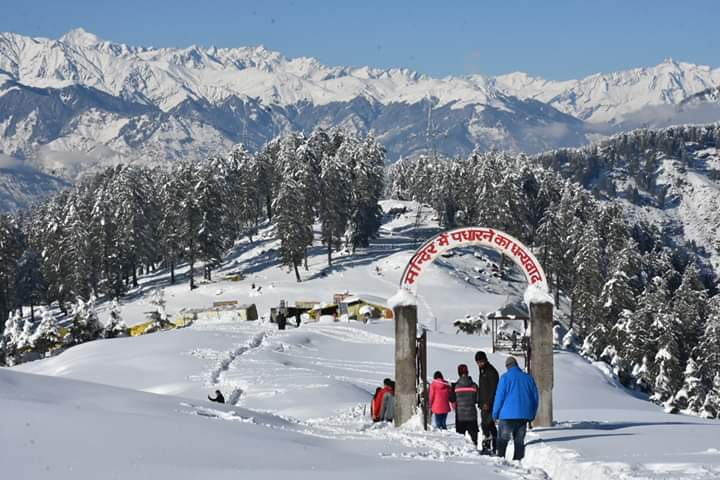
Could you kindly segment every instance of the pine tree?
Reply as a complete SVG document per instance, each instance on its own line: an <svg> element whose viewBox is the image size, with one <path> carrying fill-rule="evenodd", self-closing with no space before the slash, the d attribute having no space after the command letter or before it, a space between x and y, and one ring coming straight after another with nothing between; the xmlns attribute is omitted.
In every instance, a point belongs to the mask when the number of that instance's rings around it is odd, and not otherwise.
<svg viewBox="0 0 720 480"><path fill-rule="evenodd" d="M350 226L350 239L354 252L357 247L368 247L371 239L376 237L382 220L382 211L378 203L384 189L384 171L385 149L375 138L371 133L363 141L359 142L348 141L349 147L344 143L338 151L338 158L343 162L352 166L352 176Z"/></svg>
<svg viewBox="0 0 720 480"><path fill-rule="evenodd" d="M700 379L698 375L696 364L694 360L690 358L683 373L684 377L684 382L682 388L675 394L674 403L679 410L691 413L699 413L702 409L706 395Z"/></svg>
<svg viewBox="0 0 720 480"><path fill-rule="evenodd" d="M51 354L54 349L58 348L62 344L62 340L58 326L54 316L48 308L43 308L41 314L42 319L31 339L32 349L36 352L45 355Z"/></svg>
<svg viewBox="0 0 720 480"><path fill-rule="evenodd" d="M69 333L66 339L70 344L77 344L93 340L99 337L102 330L102 326L99 322L95 308L95 298L92 294L87 302L81 298L77 298L71 314L72 320L70 327Z"/></svg>
<svg viewBox="0 0 720 480"><path fill-rule="evenodd" d="M41 299L44 293L45 288L38 257L34 250L30 249L26 249L20 258L17 263L16 276L16 296L17 302L21 305L30 305L30 319L34 318L34 307Z"/></svg>
<svg viewBox="0 0 720 480"><path fill-rule="evenodd" d="M150 333L161 330L170 324L166 309L166 301L164 297L164 289L158 288L153 290L149 303L153 306L153 310L149 312L149 319L152 323L145 331L146 333Z"/></svg>
<svg viewBox="0 0 720 480"><path fill-rule="evenodd" d="M683 274L681 283L674 295L672 305L672 312L680 321L678 325L680 329L678 337L679 354L681 363L687 362L694 348L698 343L703 332L703 325L706 314L707 293L700 279L699 272L694 263L690 263Z"/></svg>
<svg viewBox="0 0 720 480"><path fill-rule="evenodd" d="M339 248L343 237L348 227L350 202L351 178L349 173L335 157L324 153L321 163L319 210L319 218L321 226L321 240L327 247L328 266L332 264L332 248Z"/></svg>
<svg viewBox="0 0 720 480"><path fill-rule="evenodd" d="M720 418L720 372L717 372L714 377L709 391L706 396L702 409L702 416L708 418Z"/></svg>
<svg viewBox="0 0 720 480"><path fill-rule="evenodd" d="M19 311L15 311L6 322L2 338L2 342L4 357L4 363L10 366L15 365L19 359L20 353L19 342L20 344L23 328L23 322L22 317Z"/></svg>
<svg viewBox="0 0 720 480"><path fill-rule="evenodd" d="M576 279L572 294L578 333L582 338L592 334L595 338L593 345L594 350L587 353L595 357L602 351L607 344L607 338L608 332L599 320L600 308L597 292L602 289L602 278L600 274L600 251L596 233L593 225L589 223L582 235L578 252L574 259L576 274Z"/></svg>
<svg viewBox="0 0 720 480"><path fill-rule="evenodd" d="M12 310L20 305L16 297L17 290L16 285L18 260L23 252L25 242L20 228L15 218L8 215L0 214L0 333L2 333L5 321Z"/></svg>
<svg viewBox="0 0 720 480"><path fill-rule="evenodd" d="M674 402L675 395L681 387L683 382L683 371L679 357L679 348L677 339L678 333L678 319L670 313L658 315L651 328L657 339L656 342L659 347L654 359L655 366L653 370L655 371L652 400L665 406L666 410L671 411L678 409Z"/></svg>
<svg viewBox="0 0 720 480"><path fill-rule="evenodd" d="M273 204L274 216L281 245L280 252L282 264L294 269L297 281L301 281L298 268L303 258L306 247L312 243L313 236L312 227L312 219L303 217L302 213L307 213L307 210L298 210L298 205L302 205L304 198L298 198L303 190L296 173L289 164L284 175L284 180L279 189Z"/></svg>
<svg viewBox="0 0 720 480"><path fill-rule="evenodd" d="M702 338L694 352L697 364L697 371L702 387L708 392L708 396L712 395L715 378L720 374L720 295L716 295L707 303L708 313ZM718 396L716 401L711 398L710 403L716 406L716 412L720 413L720 396ZM720 389L716 392L720 395Z"/></svg>
<svg viewBox="0 0 720 480"><path fill-rule="evenodd" d="M17 340L17 349L21 354L32 350L32 339L34 331L34 321L29 317L23 318L22 329L19 336Z"/></svg>
<svg viewBox="0 0 720 480"><path fill-rule="evenodd" d="M121 316L121 309L117 299L113 299L110 309L109 322L104 326L102 334L101 333L102 338L108 338L125 337L129 335L129 329Z"/></svg>

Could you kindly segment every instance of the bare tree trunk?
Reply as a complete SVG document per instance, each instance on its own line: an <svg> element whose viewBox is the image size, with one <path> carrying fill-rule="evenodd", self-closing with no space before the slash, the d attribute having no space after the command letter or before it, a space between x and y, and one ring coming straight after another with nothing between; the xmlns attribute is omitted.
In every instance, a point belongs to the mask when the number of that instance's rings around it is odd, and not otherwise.
<svg viewBox="0 0 720 480"><path fill-rule="evenodd" d="M175 283L175 262L174 258L170 260L170 273L171 285L174 285Z"/></svg>
<svg viewBox="0 0 720 480"><path fill-rule="evenodd" d="M304 267L307 272L308 270L308 262L307 247L305 247L304 250Z"/></svg>
<svg viewBox="0 0 720 480"><path fill-rule="evenodd" d="M328 266L331 266L332 262L332 246L331 242L328 242L328 248L327 252Z"/></svg>
<svg viewBox="0 0 720 480"><path fill-rule="evenodd" d="M302 281L301 280L298 269L298 263L294 261L293 260L293 265L296 277L296 279L298 283Z"/></svg>

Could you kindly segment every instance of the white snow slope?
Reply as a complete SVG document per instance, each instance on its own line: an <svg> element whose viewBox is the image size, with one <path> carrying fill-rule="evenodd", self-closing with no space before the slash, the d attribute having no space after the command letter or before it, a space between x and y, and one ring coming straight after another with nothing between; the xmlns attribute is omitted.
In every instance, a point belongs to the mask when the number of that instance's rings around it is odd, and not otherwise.
<svg viewBox="0 0 720 480"><path fill-rule="evenodd" d="M421 431L415 421L403 429L370 422L366 408L372 392L385 376L393 376L393 322L307 322L282 332L266 321L242 322L219 319L200 321L185 329L139 337L89 342L49 359L0 370L0 463L7 478L95 479L100 478L278 478L283 474L298 478L456 478L461 475L487 479L720 479L720 422L664 413L656 406L620 387L603 369L567 352L556 352L555 425L529 433L526 459L520 464L479 456L469 442L453 432ZM401 270L416 245L412 240L413 211L386 223L378 243L354 256L338 255L333 269L326 269L323 249L314 250L302 284L275 262L271 249L278 246L268 230L252 244L240 243L223 268L227 272L243 270L247 276L241 282L213 281L191 292L185 284L165 288L170 314L225 298L256 303L263 317L280 299L331 302L333 293L344 292L388 298L396 292ZM521 281L502 282L483 273L487 252L477 255L463 251L429 268L420 281L419 319L429 327L429 367L454 380L457 363L467 363L475 376L474 351L490 351L489 337L457 335L451 324L456 318L494 310L523 293ZM167 279L161 274L143 279L143 287L130 295L122 314L129 323L139 323L148 307L145 294L153 285L163 286ZM220 388L230 403L224 406L208 402L206 395ZM503 373L503 355L490 354L491 361Z"/></svg>

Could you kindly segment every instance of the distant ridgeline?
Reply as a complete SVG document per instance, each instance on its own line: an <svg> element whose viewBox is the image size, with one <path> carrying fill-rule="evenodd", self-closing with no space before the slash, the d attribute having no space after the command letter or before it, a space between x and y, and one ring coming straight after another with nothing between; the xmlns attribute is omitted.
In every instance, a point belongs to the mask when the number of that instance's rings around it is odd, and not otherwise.
<svg viewBox="0 0 720 480"><path fill-rule="evenodd" d="M561 292L569 304L569 311L559 312L565 324L556 331L564 347L574 349L591 358L607 362L623 384L650 393L653 400L672 410L717 417L720 412L720 297L716 289L716 271L702 266L704 261L717 259L716 245L688 242L681 224L678 231L667 231L668 224L654 224L653 215L637 216L636 207L627 201L606 201L629 187L618 188L623 179L622 168L633 162L628 182L638 191L629 194L673 217L672 205L682 204L682 187L700 188L695 180L712 183L718 169L718 127L687 127L652 131L642 130L615 137L593 148L555 151L532 158L495 152L477 153L459 161L430 157L402 161L387 168L387 194L393 198L418 201L433 206L443 227L481 225L505 231L531 246L546 272L557 302ZM709 239L717 240L717 216L709 225L687 226L688 232L699 236L698 227L709 227ZM700 177L686 180L673 175L684 172ZM706 213L718 216L719 207ZM678 213L676 221L689 221ZM713 200L702 193L704 203ZM700 204L684 208L703 208Z"/></svg>

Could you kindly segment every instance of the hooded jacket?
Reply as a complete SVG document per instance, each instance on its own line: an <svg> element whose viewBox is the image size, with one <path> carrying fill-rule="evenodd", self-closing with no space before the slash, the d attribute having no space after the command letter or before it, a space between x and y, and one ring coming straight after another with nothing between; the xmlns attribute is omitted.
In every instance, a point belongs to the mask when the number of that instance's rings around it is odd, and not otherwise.
<svg viewBox="0 0 720 480"><path fill-rule="evenodd" d="M514 366L509 369L500 379L498 386L494 403L492 417L498 420L525 420L530 421L535 418L538 405L539 397L536 385L534 379L529 375L524 372L518 367Z"/></svg>
<svg viewBox="0 0 720 480"><path fill-rule="evenodd" d="M429 400L431 412L434 414L447 414L451 409L449 400L451 388L449 384L444 379L434 379L429 388Z"/></svg>
<svg viewBox="0 0 720 480"><path fill-rule="evenodd" d="M455 403L456 417L456 421L466 422L477 421L478 386L473 381L469 375L463 375L457 382L452 385L450 396L450 402Z"/></svg>
<svg viewBox="0 0 720 480"><path fill-rule="evenodd" d="M376 396L373 401L372 406L373 420L378 421L382 420L381 413L383 398L387 392L392 392L392 388L388 386L384 386L380 392Z"/></svg>

